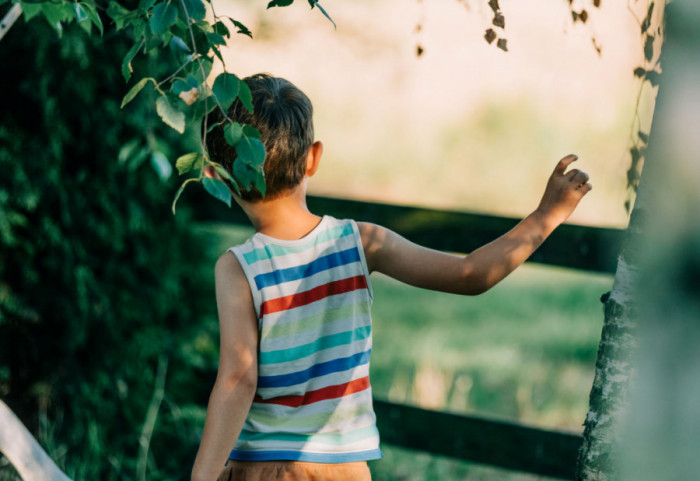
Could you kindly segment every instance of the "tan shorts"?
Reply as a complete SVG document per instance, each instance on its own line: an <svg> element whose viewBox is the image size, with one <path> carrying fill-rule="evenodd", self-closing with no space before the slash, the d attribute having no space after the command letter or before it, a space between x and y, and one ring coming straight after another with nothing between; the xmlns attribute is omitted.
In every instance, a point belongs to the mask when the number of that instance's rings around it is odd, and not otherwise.
<svg viewBox="0 0 700 481"><path fill-rule="evenodd" d="M228 460L227 464L217 480L222 481L361 481L371 481L371 475L366 462L334 463L316 463L293 461L242 461Z"/></svg>

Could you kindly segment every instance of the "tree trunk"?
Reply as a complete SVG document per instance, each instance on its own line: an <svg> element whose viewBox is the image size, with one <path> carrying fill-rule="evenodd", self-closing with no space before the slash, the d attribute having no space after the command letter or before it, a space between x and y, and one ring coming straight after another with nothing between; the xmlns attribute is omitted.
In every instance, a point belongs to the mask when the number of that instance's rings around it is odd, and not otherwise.
<svg viewBox="0 0 700 481"><path fill-rule="evenodd" d="M618 455L617 448L620 438L618 424L628 405L628 394L633 371L631 364L637 345L636 339L637 331L636 287L639 279L638 258L638 244L643 232L642 224L651 198L646 175L642 175L637 198L619 257L612 291L605 303L603 327L596 365L595 375L589 401L589 410L584 425L583 444L579 452L576 481L610 481L617 479L614 474Z"/></svg>
<svg viewBox="0 0 700 481"><path fill-rule="evenodd" d="M637 375L630 397L630 408L624 428L619 479L627 481L694 480L700 476L700 313L700 133L700 30L700 3L695 0L675 0L667 6L667 39L663 53L664 78L657 111L654 142L649 153L651 178L656 186L654 202L648 221L648 230L641 248L644 260L639 293L639 350Z"/></svg>
<svg viewBox="0 0 700 481"><path fill-rule="evenodd" d="M579 481L656 480L696 480L700 467L697 449L700 444L700 415L697 408L700 397L700 191L700 145L698 132L700 105L700 36L695 28L700 22L700 4L693 0L676 0L669 4L665 13L667 25L663 56L664 71L642 183L621 254L613 289L605 308L605 320L584 434L584 442L579 454L577 477Z"/></svg>

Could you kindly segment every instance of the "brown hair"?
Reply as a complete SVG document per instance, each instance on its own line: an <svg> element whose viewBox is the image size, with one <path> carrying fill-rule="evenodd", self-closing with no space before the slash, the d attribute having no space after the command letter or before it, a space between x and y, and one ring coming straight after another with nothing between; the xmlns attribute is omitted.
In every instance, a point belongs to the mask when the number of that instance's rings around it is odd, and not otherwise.
<svg viewBox="0 0 700 481"><path fill-rule="evenodd" d="M303 180L306 170L306 157L314 139L314 131L312 119L313 109L309 98L289 81L266 74L258 74L242 79L251 90L254 114L250 113L237 98L228 111L229 118L238 123L251 125L259 130L267 154L263 165L266 184L266 199L274 198L295 187ZM229 173L233 174L233 164L236 158L236 150L226 142L222 124L207 134L207 149L211 160L222 164ZM249 201L258 201L263 198L260 192L252 186L247 191L239 184L242 199ZM208 116L208 126L223 120L221 110L217 109Z"/></svg>

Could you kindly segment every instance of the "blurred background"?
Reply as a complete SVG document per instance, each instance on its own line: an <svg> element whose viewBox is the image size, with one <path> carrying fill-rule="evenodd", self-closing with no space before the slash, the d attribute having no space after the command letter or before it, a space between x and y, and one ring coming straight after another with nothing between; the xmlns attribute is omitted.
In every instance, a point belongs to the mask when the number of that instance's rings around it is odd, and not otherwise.
<svg viewBox="0 0 700 481"><path fill-rule="evenodd" d="M119 36L89 37L72 24L60 40L41 18L16 24L0 44L0 65L11 66L2 80L5 94L0 134L0 395L33 431L55 460L75 479L188 479L217 362L218 339L213 290L213 262L225 249L252 234L251 228L193 221L199 207L183 198L175 218L168 210L178 182L152 159L153 143L172 160L196 147L195 135L174 136L143 102L118 109L126 89L118 69L129 44ZM217 15L230 15L252 29L254 39L235 35L223 50L227 69L241 76L263 71L288 78L309 95L314 105L316 134L326 147L321 168L310 184L311 194L510 216L524 216L535 208L555 161L574 152L595 186L569 221L580 224L624 228L627 223L629 148L638 129L648 133L654 96L632 72L645 61L639 23L646 11L645 2L547 2L500 2L506 23L497 36L507 39L507 53L483 40L494 14L484 0L322 2L338 28L302 1L290 7L265 10L266 1L215 2ZM475 298L462 298L411 289L386 278L374 277L374 347L371 376L377 398L451 412L478 414L580 433L586 413L603 315L599 297L612 287L612 276L527 264L489 293ZM540 478L383 446L385 458L370 464L375 480L459 479L524 481ZM133 64L136 71L151 71L157 63L144 57ZM571 9L589 11L588 22L573 22ZM124 163L126 147L145 153ZM14 476L6 463L0 469L0 478Z"/></svg>

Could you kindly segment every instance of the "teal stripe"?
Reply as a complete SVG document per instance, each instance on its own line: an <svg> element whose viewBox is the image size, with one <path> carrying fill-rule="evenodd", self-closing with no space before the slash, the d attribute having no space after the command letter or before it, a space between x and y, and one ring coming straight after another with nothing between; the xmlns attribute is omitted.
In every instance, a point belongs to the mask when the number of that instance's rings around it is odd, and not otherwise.
<svg viewBox="0 0 700 481"><path fill-rule="evenodd" d="M249 266L259 261L269 259L273 257L302 252L309 249L315 245L334 239L339 239L353 233L353 227L349 222L348 224L337 226L326 230L320 233L312 240L303 245L293 246L284 246L271 244L265 247L256 249L247 253L242 255Z"/></svg>
<svg viewBox="0 0 700 481"><path fill-rule="evenodd" d="M283 442L292 442L304 444L313 443L337 446L341 446L350 444L377 436L378 432L375 426L372 425L367 427L345 433L325 433L309 435L294 433L258 433L242 430L239 436L239 441L260 442L272 441Z"/></svg>
<svg viewBox="0 0 700 481"><path fill-rule="evenodd" d="M312 342L291 348L260 353L259 365L287 362L306 357L323 350L338 346L350 344L355 341L368 338L371 332L371 326L367 325L355 329L351 331L347 331L318 338Z"/></svg>
<svg viewBox="0 0 700 481"><path fill-rule="evenodd" d="M334 308L328 309L317 314L290 322L278 325L263 325L260 335L261 340L273 339L282 337L291 336L316 329L325 324L344 319L355 317L369 313L371 308L369 302L365 300L361 300L353 304L345 305Z"/></svg>

